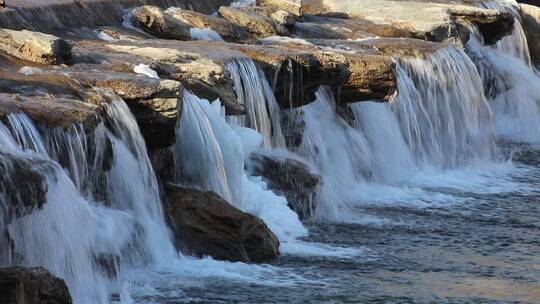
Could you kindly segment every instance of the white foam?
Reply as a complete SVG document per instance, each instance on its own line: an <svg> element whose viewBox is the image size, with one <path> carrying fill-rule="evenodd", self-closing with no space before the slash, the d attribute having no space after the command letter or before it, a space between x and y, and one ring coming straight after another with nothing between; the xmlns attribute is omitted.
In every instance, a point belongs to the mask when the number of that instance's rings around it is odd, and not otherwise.
<svg viewBox="0 0 540 304"><path fill-rule="evenodd" d="M192 40L215 41L224 41L223 39L217 32L210 28L191 28L190 31L190 35Z"/></svg>
<svg viewBox="0 0 540 304"><path fill-rule="evenodd" d="M138 64L138 65L134 67L133 71L138 74L144 75L148 77L153 78L159 79L159 76L156 71L152 69L149 65L143 64Z"/></svg>

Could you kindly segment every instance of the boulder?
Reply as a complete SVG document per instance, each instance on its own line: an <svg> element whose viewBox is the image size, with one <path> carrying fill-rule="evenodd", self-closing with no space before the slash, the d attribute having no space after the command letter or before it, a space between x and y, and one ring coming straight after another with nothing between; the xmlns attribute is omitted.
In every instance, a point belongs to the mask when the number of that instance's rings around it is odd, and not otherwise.
<svg viewBox="0 0 540 304"><path fill-rule="evenodd" d="M309 164L297 157L291 157L291 155L274 155L256 152L250 156L250 170L253 175L262 176L268 183L269 188L283 195L287 198L289 207L299 215L300 219L308 219L312 217L316 210L316 206L317 194L322 182L322 179Z"/></svg>
<svg viewBox="0 0 540 304"><path fill-rule="evenodd" d="M222 18L207 15L193 11L176 8L171 8L166 11L166 13L178 19L194 28L209 28L217 32L225 41L238 42L243 42L249 38L248 32L242 27L232 23Z"/></svg>
<svg viewBox="0 0 540 304"><path fill-rule="evenodd" d="M8 224L14 220L29 214L34 211L42 208L46 203L47 185L44 176L37 170L47 164L36 159L19 157L5 152L0 152L0 183L0 223Z"/></svg>
<svg viewBox="0 0 540 304"><path fill-rule="evenodd" d="M322 14L334 12L344 13L356 19L367 20L377 24L393 25L408 30L415 38L438 42L449 41L461 46L468 40L469 32L463 23L471 23L477 25L484 36L486 43L493 44L503 37L511 33L513 26L513 18L512 14L472 6L470 2L465 0L461 1L441 0L437 1L429 0L353 0L349 1L333 0L302 0L302 8L304 13L315 14Z"/></svg>
<svg viewBox="0 0 540 304"><path fill-rule="evenodd" d="M71 45L64 40L55 36L47 34L25 30L19 31L5 29L1 29L0 32L0 50L10 55L23 60L46 65L67 63L71 58Z"/></svg>
<svg viewBox="0 0 540 304"><path fill-rule="evenodd" d="M204 192L194 189L183 188L170 185L165 190L166 195L165 211L167 219L174 236L177 247L184 252L198 256L211 256L216 259L223 260L246 262L246 263L267 261L279 256L279 241L262 220L252 215L243 212L231 205L213 192Z"/></svg>
<svg viewBox="0 0 540 304"><path fill-rule="evenodd" d="M257 0L256 3L258 6L267 7L271 7L277 9L286 11L293 14L297 16L301 16L302 14L302 0Z"/></svg>
<svg viewBox="0 0 540 304"><path fill-rule="evenodd" d="M153 6L142 6L132 10L130 19L133 24L150 34L157 37L167 39L190 40L191 38L189 25L176 18L164 13L164 12L161 8Z"/></svg>
<svg viewBox="0 0 540 304"><path fill-rule="evenodd" d="M72 299L65 282L61 279L55 277L45 269L40 267L36 268L11 267L7 268L0 268L0 302L4 304L72 304Z"/></svg>
<svg viewBox="0 0 540 304"><path fill-rule="evenodd" d="M239 6L238 9L248 12L264 16L273 20L280 25L280 29L289 28L295 25L298 20L298 16L295 15L289 12L284 10L276 9L270 7L252 6ZM286 35L289 33L284 31L284 34Z"/></svg>
<svg viewBox="0 0 540 304"><path fill-rule="evenodd" d="M245 9L221 6L219 10L220 15L232 23L245 28L249 32L259 37L266 37L278 35L288 36L289 32L285 26L277 22L273 19L269 17L255 13Z"/></svg>
<svg viewBox="0 0 540 304"><path fill-rule="evenodd" d="M520 5L521 10L523 26L527 37L527 40L531 56L531 58L536 64L540 64L540 7L524 4Z"/></svg>

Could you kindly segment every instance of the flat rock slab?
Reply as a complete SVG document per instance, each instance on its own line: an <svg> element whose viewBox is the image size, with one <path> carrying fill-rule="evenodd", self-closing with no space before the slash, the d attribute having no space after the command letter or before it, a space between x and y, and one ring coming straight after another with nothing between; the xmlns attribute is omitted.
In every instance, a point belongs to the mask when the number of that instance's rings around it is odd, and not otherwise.
<svg viewBox="0 0 540 304"><path fill-rule="evenodd" d="M339 12L345 13L354 18L366 20L379 24L395 25L410 31L417 38L438 42L450 40L456 43L465 43L468 39L468 30L461 25L459 21L469 22L478 25L487 43L494 43L512 31L513 27L513 18L510 14L471 6L471 1L421 0L352 0L348 1L334 0L302 0L303 13L320 14Z"/></svg>
<svg viewBox="0 0 540 304"><path fill-rule="evenodd" d="M80 124L88 132L92 131L100 121L100 117L104 104L108 101L103 96L90 88L86 87L64 75L26 75L14 72L0 72L0 120L10 113L24 113L38 123L48 127L57 128L67 128L75 124Z"/></svg>

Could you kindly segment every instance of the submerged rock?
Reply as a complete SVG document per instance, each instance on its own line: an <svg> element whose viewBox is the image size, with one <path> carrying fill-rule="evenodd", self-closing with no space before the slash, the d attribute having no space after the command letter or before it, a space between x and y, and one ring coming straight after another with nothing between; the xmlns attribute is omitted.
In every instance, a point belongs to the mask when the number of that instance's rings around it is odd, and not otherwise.
<svg viewBox="0 0 540 304"><path fill-rule="evenodd" d="M26 61L49 65L50 64L59 64L67 62L71 59L71 45L64 40L55 36L38 32L34 32L26 30L18 31L4 29L0 29L0 50L10 55Z"/></svg>
<svg viewBox="0 0 540 304"><path fill-rule="evenodd" d="M222 6L219 10L220 15L232 23L245 28L249 32L260 37L266 37L278 35L289 35L289 32L283 24L277 22L272 18L250 11L246 7L246 9L228 7Z"/></svg>
<svg viewBox="0 0 540 304"><path fill-rule="evenodd" d="M308 164L298 159L292 158L286 156L282 157L274 155L259 153L253 153L250 157L250 169L254 175L263 176L268 183L270 189L274 190L280 194L282 194L287 198L289 207L298 214L301 219L308 219L315 215L317 194L323 179L311 169Z"/></svg>
<svg viewBox="0 0 540 304"><path fill-rule="evenodd" d="M540 7L525 4L521 4L520 7L523 20L523 27L525 31L530 52L531 58L535 63L540 64Z"/></svg>
<svg viewBox="0 0 540 304"><path fill-rule="evenodd" d="M174 236L177 247L184 252L198 256L211 256L216 259L223 260L246 262L260 262L272 259L279 255L279 241L262 220L252 215L243 212L231 205L213 192L208 192L169 185L166 189L165 213Z"/></svg>
<svg viewBox="0 0 540 304"><path fill-rule="evenodd" d="M0 302L4 304L72 304L72 299L65 282L61 279L55 277L45 269L40 267L36 268L11 267L7 268L0 268Z"/></svg>

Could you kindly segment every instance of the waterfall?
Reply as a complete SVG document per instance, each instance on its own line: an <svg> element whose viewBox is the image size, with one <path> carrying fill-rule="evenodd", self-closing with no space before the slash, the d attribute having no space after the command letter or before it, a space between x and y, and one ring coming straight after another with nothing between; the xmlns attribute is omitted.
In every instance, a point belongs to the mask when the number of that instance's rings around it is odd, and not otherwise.
<svg viewBox="0 0 540 304"><path fill-rule="evenodd" d="M21 263L25 266L42 266L65 280L76 303L108 303L110 293L117 291L118 285L115 279L106 275L99 259L105 256L118 257L123 265L128 266L143 263L164 263L172 260L176 254L164 222L157 182L148 158L145 145L134 119L124 102L114 95L111 104L107 106L105 120L88 137L79 125L67 130L52 130L37 126L24 114L9 114L7 126L0 125L0 164L4 164L15 156L16 161L30 163L33 171L42 176L46 184L46 199L43 208L21 218L8 221L8 239L0 241L3 248L12 248L9 257L20 255L22 262L0 255L2 265L11 265ZM0 206L8 206L18 202L6 200L6 195L0 193Z"/></svg>
<svg viewBox="0 0 540 304"><path fill-rule="evenodd" d="M509 36L504 37L495 44L493 48L505 53L522 61L526 66L532 67L532 64L529 49L525 32L522 26L522 20L519 5L515 0L491 0L493 1L483 2L480 4L486 8L511 13L514 17L514 28L512 32Z"/></svg>
<svg viewBox="0 0 540 304"><path fill-rule="evenodd" d="M402 58L397 61L398 93L390 103L392 110L396 115L406 142L420 167L427 166L437 166L443 168L454 168L469 164L475 161L491 159L493 155L494 145L491 110L482 90L482 81L472 61L461 51L453 47L449 47L430 55L427 59L415 58Z"/></svg>
<svg viewBox="0 0 540 304"><path fill-rule="evenodd" d="M494 46L484 46L481 36L476 28L471 27L472 34L466 46L467 53L474 62L480 74L484 84L486 96L490 99L494 112L497 135L501 139L531 143L540 143L540 81L540 76L532 67L526 38L520 22L520 16L516 1L499 1L488 2L484 5L488 7L511 13L515 16L515 28L512 34L504 38Z"/></svg>
<svg viewBox="0 0 540 304"><path fill-rule="evenodd" d="M229 63L227 67L231 74L234 84L239 103L245 105L247 114L246 117L240 120L242 126L251 128L262 134L265 148L276 147L285 147L285 142L281 128L280 108L275 98L273 91L264 74L250 59L242 58Z"/></svg>
<svg viewBox="0 0 540 304"><path fill-rule="evenodd" d="M183 115L178 125L177 136L177 142L174 148L177 176L177 183L199 188L217 193L241 210L261 218L276 235L282 243L292 242L296 238L306 235L307 231L300 222L297 215L287 205L286 199L271 192L261 178L248 176L244 169L246 157L254 150L260 147L262 143L262 136L254 130L242 127L226 121L219 100L211 104L206 100L201 99L186 91L184 97Z"/></svg>
<svg viewBox="0 0 540 304"><path fill-rule="evenodd" d="M482 92L482 82L474 65L464 52L452 47L448 47L426 57L397 59L398 94L388 103L360 102L350 105L354 116L354 122L347 121L336 113L336 106L331 93L327 88L320 88L315 102L293 111L295 126L301 126L302 135L301 144L294 150L313 162L321 172L324 180L319 203L320 211L318 216L332 220L347 220L349 205L357 203L363 197L361 192L368 184L399 185L407 184L410 176L423 170L447 170L471 165L495 158L495 146L490 107Z"/></svg>

